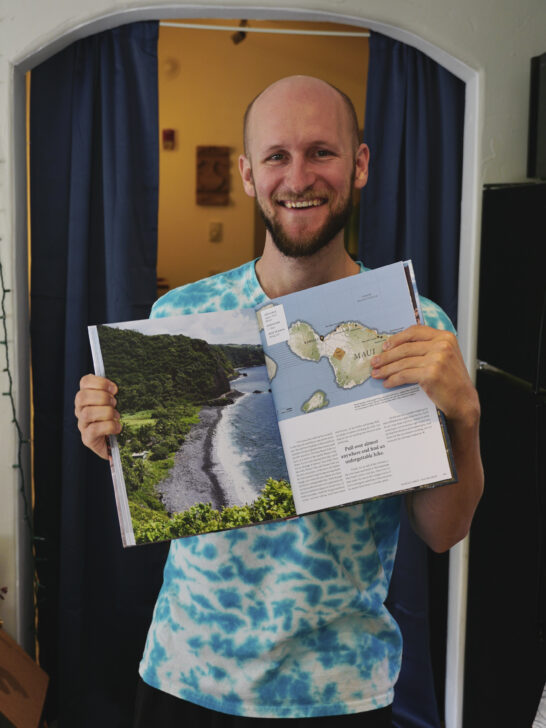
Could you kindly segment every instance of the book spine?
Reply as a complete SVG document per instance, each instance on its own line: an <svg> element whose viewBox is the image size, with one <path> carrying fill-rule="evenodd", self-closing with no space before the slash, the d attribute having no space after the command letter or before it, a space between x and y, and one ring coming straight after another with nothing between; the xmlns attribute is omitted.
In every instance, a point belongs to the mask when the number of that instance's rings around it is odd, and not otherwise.
<svg viewBox="0 0 546 728"><path fill-rule="evenodd" d="M136 545L126 490L117 438L112 434L108 439L110 458L110 465L115 495L116 506L120 527L122 542L124 547ZM106 377L97 326L88 326L88 332L94 368L97 376Z"/></svg>

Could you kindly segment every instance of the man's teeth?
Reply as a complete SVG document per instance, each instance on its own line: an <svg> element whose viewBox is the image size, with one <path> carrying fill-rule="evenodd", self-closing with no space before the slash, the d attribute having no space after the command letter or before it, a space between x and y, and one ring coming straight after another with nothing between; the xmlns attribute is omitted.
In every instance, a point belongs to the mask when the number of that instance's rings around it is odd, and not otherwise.
<svg viewBox="0 0 546 728"><path fill-rule="evenodd" d="M321 205L322 201L318 199L314 200L302 201L284 201L284 206L290 208L302 208L315 207Z"/></svg>

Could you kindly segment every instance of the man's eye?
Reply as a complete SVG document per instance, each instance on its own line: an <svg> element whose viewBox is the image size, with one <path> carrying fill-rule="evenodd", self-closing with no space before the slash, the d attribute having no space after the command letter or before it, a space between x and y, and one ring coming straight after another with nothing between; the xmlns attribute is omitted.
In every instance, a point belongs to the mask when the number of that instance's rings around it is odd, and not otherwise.
<svg viewBox="0 0 546 728"><path fill-rule="evenodd" d="M316 153L318 157L327 157L332 155L332 154L329 150L325 149L318 149Z"/></svg>
<svg viewBox="0 0 546 728"><path fill-rule="evenodd" d="M284 154L279 152L279 153L272 154L269 158L270 161L282 161L280 160L284 159Z"/></svg>

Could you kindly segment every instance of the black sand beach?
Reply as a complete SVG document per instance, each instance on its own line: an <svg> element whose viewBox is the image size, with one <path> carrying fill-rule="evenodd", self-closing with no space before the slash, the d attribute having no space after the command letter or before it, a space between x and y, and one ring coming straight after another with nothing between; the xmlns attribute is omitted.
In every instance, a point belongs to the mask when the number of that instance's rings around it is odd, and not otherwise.
<svg viewBox="0 0 546 728"><path fill-rule="evenodd" d="M214 508L218 509L228 504L225 494L216 475L212 459L214 435L222 414L224 406L203 406L199 415L199 423L193 426L184 443L175 456L173 467L166 478L155 486L169 514L172 514L186 510L197 503L211 503ZM240 392L232 391L224 395L234 399L243 395Z"/></svg>

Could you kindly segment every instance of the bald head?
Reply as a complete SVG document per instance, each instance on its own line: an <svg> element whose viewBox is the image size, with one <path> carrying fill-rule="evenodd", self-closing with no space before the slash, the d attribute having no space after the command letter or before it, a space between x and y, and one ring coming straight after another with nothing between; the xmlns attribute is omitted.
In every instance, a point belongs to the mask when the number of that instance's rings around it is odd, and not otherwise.
<svg viewBox="0 0 546 728"><path fill-rule="evenodd" d="M360 141L357 115L353 103L347 95L331 84L315 77L299 75L282 78L270 85L254 98L247 108L244 117L244 148L246 157L250 157L250 142L252 134L253 111L263 102L271 102L278 98L279 105L290 103L297 105L305 102L311 96L321 96L325 103L338 104L342 110L342 114L345 124L345 131L351 136L354 147L358 148Z"/></svg>

